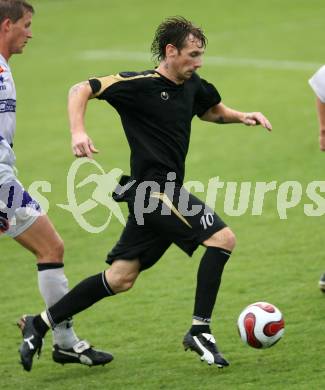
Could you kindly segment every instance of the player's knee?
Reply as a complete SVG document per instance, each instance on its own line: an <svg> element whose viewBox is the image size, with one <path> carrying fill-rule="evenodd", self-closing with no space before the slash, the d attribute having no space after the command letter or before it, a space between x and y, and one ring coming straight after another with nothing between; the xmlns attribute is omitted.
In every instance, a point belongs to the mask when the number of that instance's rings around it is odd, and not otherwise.
<svg viewBox="0 0 325 390"><path fill-rule="evenodd" d="M106 278L108 283L112 290L116 293L124 292L130 290L133 286L137 277L137 273L126 273L128 274L117 272L108 272L113 270L111 269L107 272L106 270Z"/></svg>
<svg viewBox="0 0 325 390"><path fill-rule="evenodd" d="M135 282L135 278L131 277L125 277L121 279L120 284L122 288L122 291L127 291L132 288Z"/></svg>
<svg viewBox="0 0 325 390"><path fill-rule="evenodd" d="M202 243L206 246L210 246L222 248L226 249L232 252L236 245L236 237L235 235L230 228L225 228L213 234L209 239L208 239Z"/></svg>
<svg viewBox="0 0 325 390"><path fill-rule="evenodd" d="M59 237L57 237L55 241L43 246L37 251L37 255L39 262L44 262L42 260L53 263L57 262L60 263L63 261L64 251L64 241Z"/></svg>
<svg viewBox="0 0 325 390"><path fill-rule="evenodd" d="M128 276L122 275L117 276L114 281L114 286L113 290L117 293L120 292L124 292L130 290L133 286L135 282L135 278L133 276L127 275Z"/></svg>
<svg viewBox="0 0 325 390"><path fill-rule="evenodd" d="M59 237L56 242L53 249L54 253L54 258L61 259L63 259L64 253L64 243L63 239L60 238L62 237Z"/></svg>
<svg viewBox="0 0 325 390"><path fill-rule="evenodd" d="M236 237L234 233L229 229L229 233L227 235L225 243L226 248L224 249L230 249L228 250L233 251L236 245Z"/></svg>

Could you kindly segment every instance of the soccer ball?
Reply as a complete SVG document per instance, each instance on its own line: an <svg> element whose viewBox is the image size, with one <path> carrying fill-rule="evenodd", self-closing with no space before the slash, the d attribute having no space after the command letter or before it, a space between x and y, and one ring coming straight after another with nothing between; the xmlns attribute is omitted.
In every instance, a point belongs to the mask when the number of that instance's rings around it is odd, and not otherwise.
<svg viewBox="0 0 325 390"><path fill-rule="evenodd" d="M259 349L271 347L280 340L284 333L284 320L282 314L278 308L271 304L266 302L256 302L246 307L239 316L237 323L239 334L243 342L254 348L258 348Z"/></svg>

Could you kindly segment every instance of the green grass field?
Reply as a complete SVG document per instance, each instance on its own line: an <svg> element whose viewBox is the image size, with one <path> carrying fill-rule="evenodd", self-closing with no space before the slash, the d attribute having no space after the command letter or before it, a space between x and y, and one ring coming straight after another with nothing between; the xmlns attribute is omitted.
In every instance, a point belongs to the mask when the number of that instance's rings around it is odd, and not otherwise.
<svg viewBox="0 0 325 390"><path fill-rule="evenodd" d="M187 180L200 180L206 185L211 177L219 176L224 182L277 181L277 188L287 180L301 183L303 194L300 204L287 211L288 219L280 219L277 210L277 190L266 194L262 216L251 216L252 196L247 212L238 217L226 215L223 203L225 190L218 195L216 209L237 235L237 247L224 273L223 282L214 314L212 327L222 350L231 363L229 368L222 370L202 364L196 355L183 351L181 341L191 321L196 271L203 249L199 249L191 260L174 245L156 266L142 275L132 291L104 301L75 317L75 329L96 346L114 352L115 360L107 367L57 366L51 359L51 339L47 336L43 354L30 373L23 372L18 363L19 332L13 325L20 314L39 312L44 306L38 292L34 258L10 239L1 236L0 265L1 290L0 333L0 389L7 389L205 389L323 389L325 385L324 372L325 321L324 312L325 296L320 293L317 284L321 273L325 271L324 240L324 217L307 217L304 212L304 204L312 203L305 194L308 183L324 179L324 154L318 150L318 129L314 96L306 81L324 61L324 22L325 4L323 0L298 0L194 1L166 0L162 2L102 0L34 0L36 14L33 23L34 36L22 56L13 57L10 63L14 74L18 97L15 149L20 180L27 186L39 179L51 182L51 192L42 194L50 201L49 215L65 241L65 268L71 287L84 278L104 270L106 253L118 239L122 227L114 217L105 232L93 235L80 228L71 214L55 205L67 203L66 176L73 159L66 115L66 95L71 85L94 75L105 75L124 70L140 70L152 68L148 52L156 26L164 17L181 14L203 26L209 39L205 65L199 73L217 86L226 105L245 111L262 111L273 123L273 132L236 125L218 126L194 120L190 150L187 161ZM285 337L272 349L260 351L244 346L237 335L236 320L241 310L250 302L270 301L282 310L286 323ZM105 102L90 102L87 118L88 131L100 151L96 159L107 172L116 167L128 171L129 150L117 115ZM105 220L106 210L99 206L89 213L89 221L100 226ZM92 188L86 188L79 196L84 200L92 194Z"/></svg>

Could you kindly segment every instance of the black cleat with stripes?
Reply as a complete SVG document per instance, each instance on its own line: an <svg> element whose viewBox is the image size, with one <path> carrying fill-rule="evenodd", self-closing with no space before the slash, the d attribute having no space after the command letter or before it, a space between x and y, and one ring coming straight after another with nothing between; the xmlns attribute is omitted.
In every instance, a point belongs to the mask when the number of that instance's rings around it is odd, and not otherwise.
<svg viewBox="0 0 325 390"><path fill-rule="evenodd" d="M33 324L34 317L30 315L25 315L18 321L17 325L21 329L23 340L18 351L20 355L20 361L23 366L24 370L31 371L32 367L33 359L34 356L37 352L38 358L40 355L43 343L43 339L41 335L37 332Z"/></svg>
<svg viewBox="0 0 325 390"><path fill-rule="evenodd" d="M86 365L91 366L105 365L113 360L113 356L109 353L102 351L94 349L87 341L82 340L69 349L64 349L55 344L53 347L52 357L55 362L63 364L72 363L77 363Z"/></svg>
<svg viewBox="0 0 325 390"><path fill-rule="evenodd" d="M212 334L206 333L199 333L198 335L194 336L189 332L184 336L183 343L185 351L189 349L197 353L201 357L201 361L206 361L209 365L216 364L220 368L224 367L229 366L229 361L225 360L221 353L218 350L216 342Z"/></svg>

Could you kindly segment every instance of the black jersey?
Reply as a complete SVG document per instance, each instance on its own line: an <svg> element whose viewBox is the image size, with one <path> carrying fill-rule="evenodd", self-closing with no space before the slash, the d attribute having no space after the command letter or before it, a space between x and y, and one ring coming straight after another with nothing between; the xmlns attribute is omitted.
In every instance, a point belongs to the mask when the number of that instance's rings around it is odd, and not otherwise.
<svg viewBox="0 0 325 390"><path fill-rule="evenodd" d="M221 97L215 87L194 73L190 79L178 85L153 70L139 73L131 72L123 72L113 76L108 76L89 80L93 93L98 99L106 100L118 111L131 151L131 176L137 180L150 180L165 181L168 172L176 172L176 182L183 183L185 168L185 159L188 151L191 128L191 122L194 115L202 116L209 108L221 101Z"/></svg>

